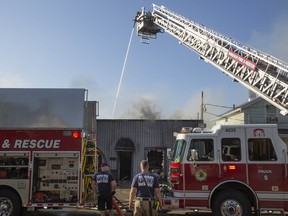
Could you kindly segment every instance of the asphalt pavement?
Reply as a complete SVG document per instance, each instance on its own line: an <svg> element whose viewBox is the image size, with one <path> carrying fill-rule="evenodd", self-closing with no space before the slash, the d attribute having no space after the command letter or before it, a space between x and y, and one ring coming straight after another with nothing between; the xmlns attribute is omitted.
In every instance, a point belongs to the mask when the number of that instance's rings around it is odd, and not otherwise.
<svg viewBox="0 0 288 216"><path fill-rule="evenodd" d="M96 216L100 215L100 212L95 208L96 209L90 208L64 208L62 209L40 209L37 211L31 212L27 212L23 213L23 216ZM132 216L132 212L125 212L125 208L127 208L128 204L129 195L130 187L130 182L121 182L117 188L115 197L120 201L119 205L122 204L121 209L123 209L124 215L127 216ZM211 211L206 211L196 212L179 210L175 210L170 212L163 214L165 213L159 213L159 216L175 216L179 215L179 216L183 215L204 216L212 216L212 215ZM282 215L278 212L276 212L272 214L263 214L260 216L277 216ZM115 210L115 215L117 215L116 211ZM288 212L285 214L288 215Z"/></svg>
<svg viewBox="0 0 288 216"><path fill-rule="evenodd" d="M42 209L37 211L24 213L23 216L99 216L100 212L95 209L91 209L71 208L66 208L62 209ZM185 215L202 216L212 216L212 213L207 211L199 212L188 212L192 214L190 214L189 215L187 211L173 211L175 212L170 212L166 214L159 214L159 216L181 216ZM282 215L278 212L276 212L272 214L262 214L262 216L277 216ZM123 215L127 216L131 216L132 214L130 213L128 213ZM116 211L114 215L117 215Z"/></svg>

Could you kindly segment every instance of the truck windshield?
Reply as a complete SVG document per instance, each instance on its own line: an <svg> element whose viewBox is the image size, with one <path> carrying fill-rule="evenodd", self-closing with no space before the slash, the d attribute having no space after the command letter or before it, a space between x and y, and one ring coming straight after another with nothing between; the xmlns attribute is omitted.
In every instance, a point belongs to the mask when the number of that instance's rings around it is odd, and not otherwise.
<svg viewBox="0 0 288 216"><path fill-rule="evenodd" d="M172 162L176 162L177 163L181 162L183 156L184 150L186 146L186 141L181 139L182 140L176 140L175 145L174 143L173 154L171 160Z"/></svg>

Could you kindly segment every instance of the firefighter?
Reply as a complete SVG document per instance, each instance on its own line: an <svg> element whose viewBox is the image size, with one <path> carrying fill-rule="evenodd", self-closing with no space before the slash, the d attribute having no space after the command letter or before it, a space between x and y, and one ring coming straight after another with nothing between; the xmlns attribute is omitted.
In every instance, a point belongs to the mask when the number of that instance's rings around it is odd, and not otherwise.
<svg viewBox="0 0 288 216"><path fill-rule="evenodd" d="M113 196L115 193L116 188L117 184L112 174L110 173L109 166L107 163L102 163L101 166L101 171L96 174L93 179L92 186L93 190L94 190L99 194L98 199L98 210L100 210L101 214L101 216L105 216L106 214L106 210L109 210L109 216L113 216Z"/></svg>
<svg viewBox="0 0 288 216"><path fill-rule="evenodd" d="M133 215L136 216L157 216L157 207L163 208L162 207L162 200L158 179L154 174L149 172L149 165L147 160L143 160L142 162L141 160L140 166L141 172L134 176L133 180L132 181L129 199L129 208L131 211L132 207L132 203L135 195L136 193L136 199L134 205L134 210ZM157 200L154 199L155 195L156 193Z"/></svg>

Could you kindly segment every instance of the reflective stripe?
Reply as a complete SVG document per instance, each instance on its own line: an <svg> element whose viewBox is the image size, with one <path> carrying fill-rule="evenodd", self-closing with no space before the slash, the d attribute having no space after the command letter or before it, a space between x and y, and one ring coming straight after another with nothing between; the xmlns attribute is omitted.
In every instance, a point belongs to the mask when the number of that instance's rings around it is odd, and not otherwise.
<svg viewBox="0 0 288 216"><path fill-rule="evenodd" d="M208 199L209 195L210 195L210 191L206 192L194 191L185 192L185 193L182 191L174 191L173 193L174 197L181 198L185 198L183 197L189 198L193 198Z"/></svg>
<svg viewBox="0 0 288 216"><path fill-rule="evenodd" d="M173 193L175 198L185 198L183 197L190 199L199 200L208 199L209 195L210 195L210 191L205 192L197 191L187 191L184 193L185 192L178 190L180 191L174 191L174 193ZM286 192L258 192L260 191L256 192L256 193L259 199L260 200L264 200L269 201L267 200L274 201L288 201L288 193Z"/></svg>
<svg viewBox="0 0 288 216"><path fill-rule="evenodd" d="M142 201L152 201L155 199L150 198L140 197L136 197L137 200Z"/></svg>

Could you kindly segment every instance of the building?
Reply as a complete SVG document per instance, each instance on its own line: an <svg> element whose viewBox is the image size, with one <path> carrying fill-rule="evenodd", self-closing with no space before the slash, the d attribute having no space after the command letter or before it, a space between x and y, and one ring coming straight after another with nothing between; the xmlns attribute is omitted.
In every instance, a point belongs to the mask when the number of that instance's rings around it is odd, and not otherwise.
<svg viewBox="0 0 288 216"><path fill-rule="evenodd" d="M278 131L281 138L288 144L288 117L281 115L279 109L269 103L260 97L257 97L252 100L245 103L229 111L214 119L213 123L214 125L223 124L278 124Z"/></svg>
<svg viewBox="0 0 288 216"><path fill-rule="evenodd" d="M110 169L114 176L118 180L131 180L132 177L139 172L139 165L141 160L148 159L151 170L159 175L161 179L165 179L167 177L168 169L167 149L171 148L175 140L173 133L176 132L180 132L182 127L198 127L198 123L202 123L202 120L111 120L97 119L97 145L99 149L101 149L103 157L102 160L106 160L110 164Z"/></svg>

